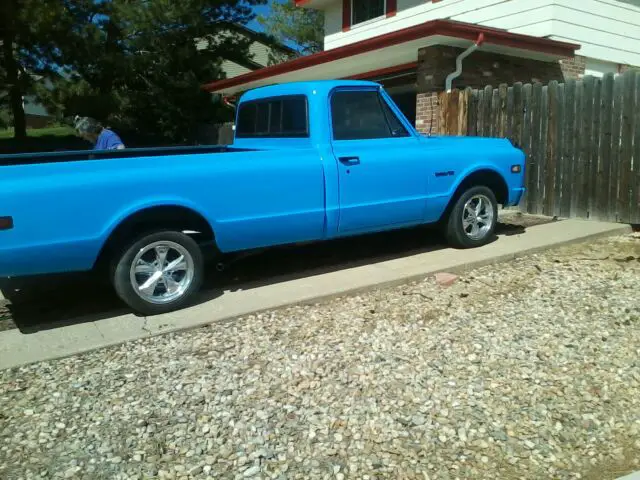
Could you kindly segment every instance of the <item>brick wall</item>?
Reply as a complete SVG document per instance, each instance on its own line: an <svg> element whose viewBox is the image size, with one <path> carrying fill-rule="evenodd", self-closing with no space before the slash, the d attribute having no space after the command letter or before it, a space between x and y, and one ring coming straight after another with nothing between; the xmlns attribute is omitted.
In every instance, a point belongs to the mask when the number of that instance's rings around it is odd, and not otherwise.
<svg viewBox="0 0 640 480"><path fill-rule="evenodd" d="M482 88L488 85L498 86L503 83L511 85L517 82L528 83L541 82L545 84L552 80L563 81L565 77L564 68L572 72L577 72L581 65L584 74L585 59L581 57L576 63L566 60L564 64L557 62L546 62L502 55L488 52L476 51L463 61L463 74L454 80L453 88L462 89L467 87ZM420 49L418 56L417 81L418 90L416 114L416 129L423 133L436 133L438 129L439 111L437 93L444 90L447 75L455 70L455 60L464 49L445 46L434 46Z"/></svg>
<svg viewBox="0 0 640 480"><path fill-rule="evenodd" d="M560 60L560 66L565 80L572 79L577 79L581 78L585 74L586 64L586 57L580 56L576 56L573 58L571 58Z"/></svg>
<svg viewBox="0 0 640 480"><path fill-rule="evenodd" d="M502 83L512 84L517 82L530 83L538 82L547 83L552 80L562 81L564 79L560 64L556 62L547 62L503 55L481 51L476 51L464 60L462 75L454 80L453 87L461 89L466 87L481 88L487 85L497 86ZM419 92L438 91L444 90L446 76L455 70L456 57L464 50L456 47L438 46L420 49L418 56L418 82Z"/></svg>
<svg viewBox="0 0 640 480"><path fill-rule="evenodd" d="M416 128L419 132L427 134L432 133L436 133L438 129L438 116L439 112L438 105L438 97L436 92L431 92L429 93L422 93L417 95L416 104Z"/></svg>
<svg viewBox="0 0 640 480"><path fill-rule="evenodd" d="M619 67L619 74L623 74L628 71L635 71L640 72L640 66L636 66L624 64L620 64Z"/></svg>

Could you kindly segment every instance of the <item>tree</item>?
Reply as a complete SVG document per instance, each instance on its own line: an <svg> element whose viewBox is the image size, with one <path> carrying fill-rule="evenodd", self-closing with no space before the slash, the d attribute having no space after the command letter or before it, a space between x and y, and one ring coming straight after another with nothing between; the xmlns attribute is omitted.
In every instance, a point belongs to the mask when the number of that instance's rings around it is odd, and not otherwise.
<svg viewBox="0 0 640 480"><path fill-rule="evenodd" d="M50 64L54 63L60 52L57 48L65 34L70 22L65 20L65 8L59 0L1 0L0 5L0 90L0 95L6 94L13 120L16 138L26 137L26 124L23 106L23 98L32 86L32 75L36 73L48 73Z"/></svg>
<svg viewBox="0 0 640 480"><path fill-rule="evenodd" d="M41 57L40 66L45 65L54 88L45 89L36 85L39 98L51 110L67 117L76 114L93 116L104 123L139 136L151 133L155 142L180 143L192 140L198 124L215 120L223 109L213 104L211 95L201 90L200 85L222 77L220 66L222 53L226 58L248 56L249 42L240 38L215 35L229 22L246 23L253 18L252 6L265 0L157 0L150 1L106 0L1 0L12 2L24 11L27 2L52 2L57 4L56 17L64 26L63 32L51 32L50 37L56 42L54 48L39 48L37 57L21 42L14 48L26 59ZM23 28L24 15L15 16L16 31Z"/></svg>
<svg viewBox="0 0 640 480"><path fill-rule="evenodd" d="M317 10L297 7L292 0L286 0L282 2L272 2L271 10L268 15L258 17L258 21L264 28L266 32L284 43L295 46L302 55L312 54L323 50L324 27L324 18L323 13Z"/></svg>

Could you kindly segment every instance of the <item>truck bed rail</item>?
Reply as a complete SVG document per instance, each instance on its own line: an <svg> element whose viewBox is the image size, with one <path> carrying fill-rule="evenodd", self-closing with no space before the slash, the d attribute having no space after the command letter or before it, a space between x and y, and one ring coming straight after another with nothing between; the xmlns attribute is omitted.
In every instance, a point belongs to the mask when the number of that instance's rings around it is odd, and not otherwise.
<svg viewBox="0 0 640 480"><path fill-rule="evenodd" d="M179 146L144 148L128 148L120 150L87 150L31 153L0 155L0 166L6 166L81 161L118 159L136 157L155 157L159 156L218 153L249 151L253 149L240 148L223 145L205 145L201 146Z"/></svg>

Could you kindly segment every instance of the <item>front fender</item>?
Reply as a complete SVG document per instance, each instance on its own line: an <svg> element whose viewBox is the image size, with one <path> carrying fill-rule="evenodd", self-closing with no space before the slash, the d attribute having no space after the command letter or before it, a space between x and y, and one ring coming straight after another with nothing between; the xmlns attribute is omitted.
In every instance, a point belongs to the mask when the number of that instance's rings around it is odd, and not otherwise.
<svg viewBox="0 0 640 480"><path fill-rule="evenodd" d="M499 176L508 187L508 183L500 169L494 164L488 162L486 163L475 164L464 169L457 175L447 194L451 199L463 183L466 180L475 174L479 174L483 172L490 172Z"/></svg>

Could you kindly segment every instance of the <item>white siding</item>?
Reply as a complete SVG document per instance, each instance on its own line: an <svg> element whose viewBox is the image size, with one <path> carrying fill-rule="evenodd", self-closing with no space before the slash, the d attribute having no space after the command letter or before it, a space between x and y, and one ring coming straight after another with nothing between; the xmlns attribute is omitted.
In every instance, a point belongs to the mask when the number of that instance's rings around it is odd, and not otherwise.
<svg viewBox="0 0 640 480"><path fill-rule="evenodd" d="M585 70L585 75L588 76L602 77L604 74L611 73L618 74L618 64L616 63L597 60L591 59L587 59Z"/></svg>
<svg viewBox="0 0 640 480"><path fill-rule="evenodd" d="M225 74L226 78L232 78L244 74L251 72L251 70L230 60L224 60L221 64L221 68Z"/></svg>
<svg viewBox="0 0 640 480"><path fill-rule="evenodd" d="M253 42L249 48L249 52L253 61L265 67L268 64L269 56L271 49L270 47L262 43L258 42Z"/></svg>
<svg viewBox="0 0 640 480"><path fill-rule="evenodd" d="M331 49L437 19L447 19L504 29L518 33L578 43L583 47L576 54L599 60L619 64L640 65L640 0L443 0L437 3L421 0L398 0L398 13L394 17L381 19L360 26L355 25L347 32L342 32L342 1L338 0L325 7L325 49Z"/></svg>
<svg viewBox="0 0 640 480"><path fill-rule="evenodd" d="M344 44L353 43L348 41L334 45L340 36L342 29L342 0L338 0L328 5L324 11L325 44L325 49L335 48ZM344 38L348 38L346 34Z"/></svg>
<svg viewBox="0 0 640 480"><path fill-rule="evenodd" d="M360 26L355 25L347 32L342 32L342 1L336 1L327 7L325 19L325 49L337 48L341 46L437 19L449 19L495 27L512 29L527 28L542 24L542 31L538 26L538 30L544 34L551 34L551 23L552 18L550 10L536 11L553 4L553 0L445 0L435 3L418 0L398 0L398 11L397 15ZM520 17L510 18L521 13Z"/></svg>
<svg viewBox="0 0 640 480"><path fill-rule="evenodd" d="M581 49L577 53L587 57L616 63L640 66L640 1L635 2L638 6L625 2L610 0L556 0L556 4L552 38L581 44Z"/></svg>

